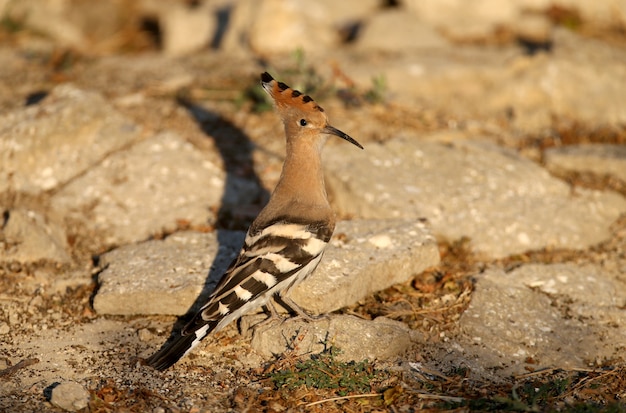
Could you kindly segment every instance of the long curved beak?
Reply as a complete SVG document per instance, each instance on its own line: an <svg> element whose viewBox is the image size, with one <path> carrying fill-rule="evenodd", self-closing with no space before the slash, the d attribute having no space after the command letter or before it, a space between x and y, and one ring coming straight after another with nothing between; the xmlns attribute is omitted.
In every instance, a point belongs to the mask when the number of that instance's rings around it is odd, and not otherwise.
<svg viewBox="0 0 626 413"><path fill-rule="evenodd" d="M322 132L328 134L334 135L339 137L349 142L362 149L364 149L362 145L360 144L354 139L345 133L332 126L328 125L326 127L322 129Z"/></svg>

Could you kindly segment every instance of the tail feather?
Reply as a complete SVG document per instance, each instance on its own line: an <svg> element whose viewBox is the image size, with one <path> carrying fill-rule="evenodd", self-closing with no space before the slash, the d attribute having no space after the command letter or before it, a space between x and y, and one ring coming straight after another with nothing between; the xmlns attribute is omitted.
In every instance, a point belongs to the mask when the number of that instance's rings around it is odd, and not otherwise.
<svg viewBox="0 0 626 413"><path fill-rule="evenodd" d="M165 370L174 364L188 352L194 345L194 340L196 340L196 336L192 334L185 336L177 336L174 340L167 343L157 352L146 360L146 364L160 371Z"/></svg>
<svg viewBox="0 0 626 413"><path fill-rule="evenodd" d="M183 330L183 334L176 335L174 338L165 343L161 349L146 360L146 364L160 371L166 370L174 364L197 345L205 337L216 327L217 323L213 322L207 323L205 322L203 326L195 329L188 333Z"/></svg>

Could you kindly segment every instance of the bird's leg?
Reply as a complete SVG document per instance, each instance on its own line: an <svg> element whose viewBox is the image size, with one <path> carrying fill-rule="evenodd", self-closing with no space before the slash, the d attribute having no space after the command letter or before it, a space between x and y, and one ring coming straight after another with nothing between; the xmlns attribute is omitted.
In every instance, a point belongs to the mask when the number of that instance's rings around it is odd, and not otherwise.
<svg viewBox="0 0 626 413"><path fill-rule="evenodd" d="M277 311L272 300L268 300L263 306L264 312L268 316L266 319L261 321L252 326L255 330L276 322L282 322L286 319L280 315Z"/></svg>
<svg viewBox="0 0 626 413"><path fill-rule="evenodd" d="M272 301L270 298L264 306L266 311L265 311L268 316L268 318L263 322L267 321L282 320L285 318L279 314L274 305L273 299Z"/></svg>
<svg viewBox="0 0 626 413"><path fill-rule="evenodd" d="M328 318L328 315L321 315L313 316L304 311L301 307L288 297L277 294L274 295L274 300L280 304L284 308L297 315L296 317L291 319L291 320L300 318L306 321L310 322L322 319Z"/></svg>

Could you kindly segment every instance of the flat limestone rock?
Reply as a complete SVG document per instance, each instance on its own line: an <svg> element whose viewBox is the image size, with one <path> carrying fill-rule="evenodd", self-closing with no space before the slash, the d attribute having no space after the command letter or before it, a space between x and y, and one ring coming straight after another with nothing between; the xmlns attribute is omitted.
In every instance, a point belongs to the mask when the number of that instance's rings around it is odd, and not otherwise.
<svg viewBox="0 0 626 413"><path fill-rule="evenodd" d="M165 239L121 247L103 255L100 261L102 271L99 275L100 288L94 299L94 309L101 314L168 314L181 315L187 312L201 293L205 296L210 292L242 245L244 233L223 231L218 234L185 232L175 234ZM338 222L333 240L327 248L324 259L311 277L292 291L291 297L305 309L313 313L326 313L354 303L372 293L408 279L439 262L438 249L425 224L411 220L363 220ZM213 263L217 253L219 260Z"/></svg>
<svg viewBox="0 0 626 413"><path fill-rule="evenodd" d="M226 177L222 167L213 163L201 152L178 135L170 132L157 135L136 144L124 151L112 155L80 177L74 180L53 196L52 205L59 211L65 211L66 215L83 222L86 227L103 237L105 244L116 245L144 240L155 234L175 229L179 220L202 226L215 219L210 207L233 201L233 194L237 195L235 200L244 204L257 193L255 184L239 178L228 178L229 188L225 186Z"/></svg>
<svg viewBox="0 0 626 413"><path fill-rule="evenodd" d="M220 231L220 234L212 233L181 232L162 240L156 240L118 248L101 256L99 265L104 269L98 276L100 287L94 299L94 309L101 314L131 315L136 314L157 314L180 315L186 314L203 290L210 291L233 259L238 253L243 241L244 233L235 231Z"/></svg>
<svg viewBox="0 0 626 413"><path fill-rule="evenodd" d="M282 354L288 351L292 351L297 355L313 354L322 352L332 345L341 351L336 357L339 361L385 360L402 354L412 345L410 330L407 326L400 322L385 318L379 317L372 321L348 315L333 315L316 321L292 320L260 327L252 333L251 347L265 357L270 358L277 354Z"/></svg>
<svg viewBox="0 0 626 413"><path fill-rule="evenodd" d="M67 84L56 87L42 102L0 116L0 193L10 188L15 191L36 194L59 186L71 180L99 162L109 154L126 146L140 138L141 128L125 117L106 102L100 94L79 89L71 85Z"/></svg>
<svg viewBox="0 0 626 413"><path fill-rule="evenodd" d="M546 247L554 247L582 249L602 241L610 235L609 227L626 209L626 199L614 193L577 189L574 195L570 187L533 162L520 157L514 152L489 143L464 141L441 142L421 139L414 136L394 139L379 145L369 145L365 156L348 156L349 148L339 145L325 155L329 172L327 181L336 206L343 213L362 218L426 218L432 226L435 234L449 240L470 237L475 252L495 258Z"/></svg>
<svg viewBox="0 0 626 413"><path fill-rule="evenodd" d="M532 359L534 369L546 367L573 368L588 368L614 354L616 343L626 343L626 316L622 308L626 299L626 290L617 277L595 265L553 264L548 265L534 264L520 267L508 273L498 270L488 270L477 278L476 288L470 305L460 320L460 328L469 343L465 348L466 352L480 358L484 367L495 367L507 369L501 374L523 374L526 361Z"/></svg>
<svg viewBox="0 0 626 413"><path fill-rule="evenodd" d="M440 259L437 244L427 224L418 220L401 220L357 220L340 222L318 269L312 276L290 291L290 297L304 309L311 313L320 314L331 312L356 302L377 291L382 290L394 284L405 282L426 269L437 265Z"/></svg>

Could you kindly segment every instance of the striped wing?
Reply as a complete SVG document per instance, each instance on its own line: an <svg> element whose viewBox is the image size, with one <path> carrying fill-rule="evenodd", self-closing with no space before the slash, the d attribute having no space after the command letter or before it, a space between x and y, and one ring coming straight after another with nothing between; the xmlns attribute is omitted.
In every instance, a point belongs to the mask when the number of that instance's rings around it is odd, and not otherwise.
<svg viewBox="0 0 626 413"><path fill-rule="evenodd" d="M285 289L307 277L314 269L321 256L332 234L332 229L327 222L300 223L292 219L278 218L262 228L250 228L240 254L214 289L207 304L201 309L197 317L183 330L183 334L189 334L208 322L222 326L248 312L263 305L273 294Z"/></svg>

